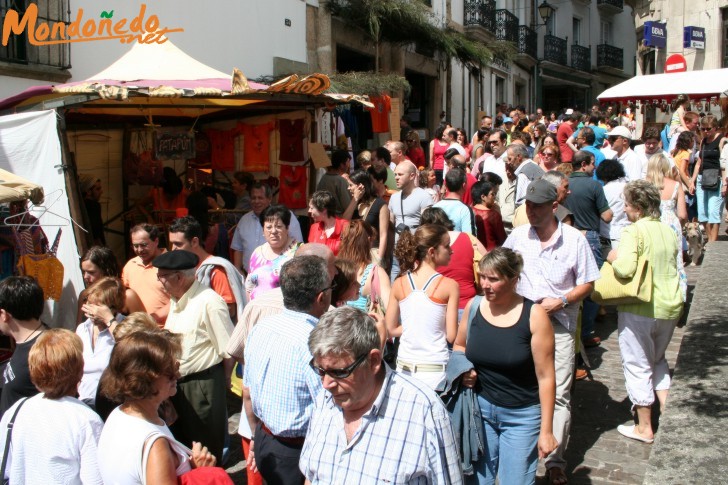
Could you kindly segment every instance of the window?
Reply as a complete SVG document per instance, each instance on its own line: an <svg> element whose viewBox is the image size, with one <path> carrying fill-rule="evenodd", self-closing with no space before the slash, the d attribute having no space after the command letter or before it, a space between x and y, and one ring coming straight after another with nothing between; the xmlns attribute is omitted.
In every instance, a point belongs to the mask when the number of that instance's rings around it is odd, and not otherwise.
<svg viewBox="0 0 728 485"><path fill-rule="evenodd" d="M612 26L611 22L602 20L600 23L601 26L600 31L600 44L605 44L612 45Z"/></svg>
<svg viewBox="0 0 728 485"><path fill-rule="evenodd" d="M572 35L574 45L581 45L581 19L574 17L572 24Z"/></svg>
<svg viewBox="0 0 728 485"><path fill-rule="evenodd" d="M505 79L504 79L496 75L496 87L495 85L496 91L495 96L496 102L501 103L506 102L505 83Z"/></svg>
<svg viewBox="0 0 728 485"><path fill-rule="evenodd" d="M16 64L22 64L30 66L47 66L64 69L70 68L70 44L39 45L29 45L27 35L24 31L20 36L11 33L6 46L0 45L0 61ZM37 0L38 14L38 21L51 23L62 22L68 24L70 12L69 0ZM31 0L0 0L0 18L4 19L9 10L17 11L20 18L24 15L27 6Z"/></svg>
<svg viewBox="0 0 728 485"><path fill-rule="evenodd" d="M555 35L556 29L556 21L555 23L556 12L554 11L551 16L546 23L546 25L547 31L549 35Z"/></svg>

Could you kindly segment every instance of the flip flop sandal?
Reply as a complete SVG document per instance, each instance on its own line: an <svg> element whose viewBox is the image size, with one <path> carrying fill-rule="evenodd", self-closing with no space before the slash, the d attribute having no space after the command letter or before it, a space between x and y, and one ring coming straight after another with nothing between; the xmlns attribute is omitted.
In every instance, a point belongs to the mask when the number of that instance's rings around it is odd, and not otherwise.
<svg viewBox="0 0 728 485"><path fill-rule="evenodd" d="M569 483L564 471L558 467L552 467L547 470L547 481L548 485L566 485Z"/></svg>

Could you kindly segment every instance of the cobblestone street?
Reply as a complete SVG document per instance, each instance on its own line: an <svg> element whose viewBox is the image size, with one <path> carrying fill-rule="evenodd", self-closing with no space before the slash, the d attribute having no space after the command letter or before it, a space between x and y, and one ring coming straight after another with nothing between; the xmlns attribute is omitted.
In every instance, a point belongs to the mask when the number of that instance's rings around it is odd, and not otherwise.
<svg viewBox="0 0 728 485"><path fill-rule="evenodd" d="M602 340L601 346L586 350L592 369L592 378L576 382L572 404L572 425L570 439L566 454L569 483L575 485L584 484L641 484L645 476L652 445L643 444L621 437L616 429L618 425L627 423L631 420L630 403L626 392L617 339L617 321L613 307L605 318L597 323L596 331ZM225 465L235 484L246 484L246 480L240 442L237 430L240 408L240 398L229 397L228 408L230 413L231 451ZM681 321L676 329L667 352L668 363L673 371L689 307L686 307ZM700 270L699 266L687 268L689 280L689 300ZM539 466L537 484L544 485L548 482L544 478L545 470L541 462Z"/></svg>

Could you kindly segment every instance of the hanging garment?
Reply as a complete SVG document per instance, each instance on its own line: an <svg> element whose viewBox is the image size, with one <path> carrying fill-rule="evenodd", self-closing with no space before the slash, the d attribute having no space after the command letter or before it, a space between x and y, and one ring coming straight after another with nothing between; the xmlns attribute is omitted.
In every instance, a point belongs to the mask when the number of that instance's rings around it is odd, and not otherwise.
<svg viewBox="0 0 728 485"><path fill-rule="evenodd" d="M25 254L20 257L17 267L20 275L30 276L36 279L39 285L43 290L45 299L60 300L63 287L64 268L61 262L56 258L56 253L62 232L60 228L53 245L49 252L44 254Z"/></svg>
<svg viewBox="0 0 728 485"><path fill-rule="evenodd" d="M370 101L374 104L375 108L367 108L371 114L373 133L387 133L390 131L389 122L389 114L391 110L391 98L386 95L381 96L370 96Z"/></svg>
<svg viewBox="0 0 728 485"><path fill-rule="evenodd" d="M278 198L278 202L283 205L292 210L306 208L307 206L306 190L308 183L308 166L280 165L280 174L279 178L281 183Z"/></svg>
<svg viewBox="0 0 728 485"><path fill-rule="evenodd" d="M238 130L219 130L211 129L207 131L207 135L210 141L210 150L211 166L214 170L231 171L235 171L235 139L238 135Z"/></svg>
<svg viewBox="0 0 728 485"><path fill-rule="evenodd" d="M303 142L305 137L304 132L304 119L288 120L290 119L283 119L279 121L280 145L279 160L291 162L300 162L304 161L304 157Z"/></svg>
<svg viewBox="0 0 728 485"><path fill-rule="evenodd" d="M275 121L269 121L271 122L255 125L240 123L238 124L239 132L244 136L244 150L243 169L255 172L269 170L270 133L275 126Z"/></svg>

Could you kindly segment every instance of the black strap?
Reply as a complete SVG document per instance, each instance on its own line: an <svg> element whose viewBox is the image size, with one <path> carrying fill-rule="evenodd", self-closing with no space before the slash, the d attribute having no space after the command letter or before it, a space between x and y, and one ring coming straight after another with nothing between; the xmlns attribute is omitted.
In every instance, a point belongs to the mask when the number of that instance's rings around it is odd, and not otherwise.
<svg viewBox="0 0 728 485"><path fill-rule="evenodd" d="M12 437L13 426L16 419L19 411L22 406L29 398L25 397L27 398L22 399L16 408L11 419L8 424L7 429L8 427L5 446L3 454L2 463L0 470L0 480L4 480L7 461L9 453L9 449Z"/></svg>
<svg viewBox="0 0 728 485"><path fill-rule="evenodd" d="M400 204L401 208L402 224L405 224L405 218L403 206L403 199L404 195L401 191L400 193Z"/></svg>

